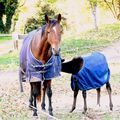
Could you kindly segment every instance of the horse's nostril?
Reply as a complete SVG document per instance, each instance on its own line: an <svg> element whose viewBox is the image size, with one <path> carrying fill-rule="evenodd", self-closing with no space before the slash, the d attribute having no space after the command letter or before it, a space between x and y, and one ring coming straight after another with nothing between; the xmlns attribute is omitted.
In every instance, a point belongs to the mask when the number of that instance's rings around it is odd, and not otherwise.
<svg viewBox="0 0 120 120"><path fill-rule="evenodd" d="M60 50L58 48L57 50L54 48L52 48L52 52L54 54L52 55L59 56Z"/></svg>

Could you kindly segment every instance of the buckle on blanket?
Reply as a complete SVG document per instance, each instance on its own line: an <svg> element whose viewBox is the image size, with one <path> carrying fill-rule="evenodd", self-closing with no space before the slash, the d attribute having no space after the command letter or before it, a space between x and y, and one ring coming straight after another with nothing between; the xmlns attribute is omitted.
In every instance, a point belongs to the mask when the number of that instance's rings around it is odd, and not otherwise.
<svg viewBox="0 0 120 120"><path fill-rule="evenodd" d="M74 77L73 74L71 79L76 82L78 81L75 76Z"/></svg>

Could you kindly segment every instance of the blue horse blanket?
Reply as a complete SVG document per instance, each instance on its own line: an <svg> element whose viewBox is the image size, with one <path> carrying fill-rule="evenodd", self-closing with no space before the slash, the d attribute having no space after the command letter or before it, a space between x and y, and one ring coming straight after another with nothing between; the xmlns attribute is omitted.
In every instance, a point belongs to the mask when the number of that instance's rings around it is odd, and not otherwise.
<svg viewBox="0 0 120 120"><path fill-rule="evenodd" d="M93 52L91 55L83 57L83 66L81 70L80 69L78 73L71 76L71 86L72 90L75 90L76 88L76 84L78 89L83 91L84 90L96 89L99 88L103 85L109 81L110 77L110 71L108 65L108 64L104 55L98 52Z"/></svg>
<svg viewBox="0 0 120 120"><path fill-rule="evenodd" d="M34 35L37 31L37 30L33 30L35 31L30 32L26 38L24 39L22 49L21 47L20 56L20 62L21 66L20 64L22 70L25 71L25 74L27 78L27 81L31 82L35 82L43 80L49 80L58 76L60 76L61 66L61 59L60 55L56 56L52 55L49 60L48 60L46 64L43 64L42 61L36 59L33 55L31 49L31 42ZM39 30L41 30L41 34L42 34L42 30L40 28Z"/></svg>

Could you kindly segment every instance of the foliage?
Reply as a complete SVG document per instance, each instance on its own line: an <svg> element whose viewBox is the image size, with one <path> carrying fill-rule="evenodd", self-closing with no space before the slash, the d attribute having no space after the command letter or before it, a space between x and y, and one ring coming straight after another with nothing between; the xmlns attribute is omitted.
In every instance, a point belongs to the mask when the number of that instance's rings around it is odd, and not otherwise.
<svg viewBox="0 0 120 120"><path fill-rule="evenodd" d="M38 12L38 17L34 18L30 18L28 19L26 24L25 27L25 32L29 32L45 24L45 22L44 17L46 13L50 18L55 18L55 17L57 13L56 11L58 11L49 3L47 3L43 5L42 4L37 6L40 8L41 8Z"/></svg>
<svg viewBox="0 0 120 120"><path fill-rule="evenodd" d="M104 0L104 1L112 13L115 19L116 19L120 20L120 0Z"/></svg>
<svg viewBox="0 0 120 120"><path fill-rule="evenodd" d="M12 18L15 13L16 8L17 10L18 4L18 0L0 0L0 32L3 33L8 33L10 30L12 22ZM4 14L6 16L6 20L5 25L3 19Z"/></svg>

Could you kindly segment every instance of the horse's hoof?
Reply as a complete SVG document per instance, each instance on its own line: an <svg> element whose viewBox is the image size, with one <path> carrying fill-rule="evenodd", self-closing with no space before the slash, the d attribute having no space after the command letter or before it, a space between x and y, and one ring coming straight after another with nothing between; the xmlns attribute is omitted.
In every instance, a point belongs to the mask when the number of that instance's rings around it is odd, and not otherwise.
<svg viewBox="0 0 120 120"><path fill-rule="evenodd" d="M38 117L37 113L35 111L33 114L34 117Z"/></svg>
<svg viewBox="0 0 120 120"><path fill-rule="evenodd" d="M34 105L29 105L28 108L29 106L29 110L34 110L32 106Z"/></svg>
<svg viewBox="0 0 120 120"><path fill-rule="evenodd" d="M46 109L44 108L42 108L42 111L46 111Z"/></svg>

